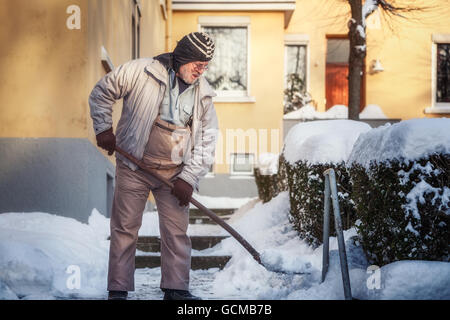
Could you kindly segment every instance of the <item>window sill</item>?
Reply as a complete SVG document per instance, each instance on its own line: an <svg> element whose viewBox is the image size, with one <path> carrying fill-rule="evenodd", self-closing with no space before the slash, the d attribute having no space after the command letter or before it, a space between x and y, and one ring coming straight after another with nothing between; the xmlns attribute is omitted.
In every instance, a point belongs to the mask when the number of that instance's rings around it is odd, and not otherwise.
<svg viewBox="0 0 450 320"><path fill-rule="evenodd" d="M450 105L445 105L447 106L431 107L425 108L424 113L427 114L449 114L450 112Z"/></svg>
<svg viewBox="0 0 450 320"><path fill-rule="evenodd" d="M256 101L256 99L255 98L251 96L233 97L223 97L217 96L213 98L213 102L216 103L255 103Z"/></svg>

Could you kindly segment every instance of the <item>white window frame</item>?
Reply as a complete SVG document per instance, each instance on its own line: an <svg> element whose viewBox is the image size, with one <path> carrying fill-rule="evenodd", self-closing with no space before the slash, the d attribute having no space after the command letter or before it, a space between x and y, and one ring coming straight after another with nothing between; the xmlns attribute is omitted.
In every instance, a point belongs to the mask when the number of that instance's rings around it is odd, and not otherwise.
<svg viewBox="0 0 450 320"><path fill-rule="evenodd" d="M291 45L296 46L302 45L306 46L306 91L309 92L310 88L310 47L309 43L310 43L309 35L305 34L286 34L284 38L284 57L285 61L284 66L284 88L286 88L287 80L286 81L287 71L287 46Z"/></svg>
<svg viewBox="0 0 450 320"><path fill-rule="evenodd" d="M446 102L436 102L437 80L437 44L450 44L450 34L433 34L432 37L431 60L431 82L432 80L431 87L431 107L425 108L424 112L428 114L445 114L450 113L450 103Z"/></svg>
<svg viewBox="0 0 450 320"><path fill-rule="evenodd" d="M254 173L253 173L255 165L255 155L252 153L231 153L230 156L230 174L233 176L253 176ZM249 157L249 161L252 167L252 168L249 172L235 171L233 170L236 159L238 155L248 155Z"/></svg>
<svg viewBox="0 0 450 320"><path fill-rule="evenodd" d="M251 55L250 46L251 41L250 36L251 32L250 25L250 17L246 16L198 16L198 31L201 32L203 27L243 27L247 28L247 91L216 91L217 96L213 98L213 102L236 103L247 103L245 102L253 103L257 100L250 95L251 80L250 82L250 59Z"/></svg>

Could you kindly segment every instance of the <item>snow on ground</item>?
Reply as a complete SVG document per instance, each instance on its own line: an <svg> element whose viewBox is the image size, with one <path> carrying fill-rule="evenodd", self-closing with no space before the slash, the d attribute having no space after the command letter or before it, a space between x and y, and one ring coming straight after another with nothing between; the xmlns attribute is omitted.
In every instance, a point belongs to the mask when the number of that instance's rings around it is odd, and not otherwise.
<svg viewBox="0 0 450 320"><path fill-rule="evenodd" d="M0 214L0 299L15 299L19 298L32 299L51 299L57 297L81 297L90 298L103 294L106 288L106 277L108 253L108 244L103 233L97 228L79 222L74 219L37 212L32 213L8 213ZM79 285L80 289L75 290L69 289L79 287L76 279L70 276L77 273L81 274ZM93 219L98 221L102 218L96 216L101 214L93 210Z"/></svg>
<svg viewBox="0 0 450 320"><path fill-rule="evenodd" d="M261 153L258 158L258 160L256 164L256 168L258 168L261 175L272 175L277 174L278 170L278 166L279 156L278 154L270 153Z"/></svg>
<svg viewBox="0 0 450 320"><path fill-rule="evenodd" d="M307 105L299 109L291 112L284 115L283 119L306 120L331 119L348 119L348 107L344 105L336 105L324 112L316 111L315 107L311 105ZM370 104L365 107L363 111L359 115L360 119L385 119L387 118L380 107L380 106L374 104Z"/></svg>
<svg viewBox="0 0 450 320"><path fill-rule="evenodd" d="M295 275L279 274L268 271L256 262L246 250L232 238L223 241L214 248L208 249L212 253L228 253L234 255L226 267L215 276L212 288L215 294L226 296L238 293L247 296L252 296L256 299L344 299L337 243L337 238L330 237L330 267L325 281L321 283L322 246L313 249L298 237L288 221L289 208L288 193L284 192L265 204L258 203L244 215L231 225L244 236L267 261L278 266L281 270L309 273L304 275ZM369 267L361 247L353 239L357 231L353 228L344 232L353 297L360 299L450 299L450 264L446 262L430 261L401 261L389 264L380 268Z"/></svg>
<svg viewBox="0 0 450 320"><path fill-rule="evenodd" d="M202 254L231 254L232 258L223 270L216 269L191 271L191 288L193 293L209 299L344 299L336 238L330 238L330 265L326 281L321 284L322 247L314 249L299 238L288 221L289 209L288 192L283 192L269 202L264 204L254 199L247 203L236 212L230 223L263 256L263 261L286 271L307 273L302 275L272 273L256 262L248 252L233 238L226 239L214 247L203 251ZM107 232L110 221L94 210L87 225L73 219L42 213L9 213L0 215L0 299L104 299L106 295L106 281L108 250ZM400 261L379 268L379 278L367 270L368 266L360 245L354 244L352 238L356 233L355 229L344 231L353 297L360 299L450 299L450 264L445 262L417 261ZM130 294L131 299L161 299L162 295L159 289L160 268L136 270L136 291ZM79 288L74 280L74 267L78 267L80 272ZM156 213L145 213L151 217L155 218Z"/></svg>
<svg viewBox="0 0 450 320"><path fill-rule="evenodd" d="M371 130L360 135L348 160L348 165L356 163L368 168L371 161L381 162L388 159L409 160L415 160L429 155L433 153L450 153L450 134L448 134L448 128L450 128L450 119L446 118L436 118L434 119L415 119L402 121L392 125L388 124Z"/></svg>
<svg viewBox="0 0 450 320"><path fill-rule="evenodd" d="M318 163L338 163L342 161L346 161L352 150L354 144L360 134L372 130L368 124L361 122L349 120L318 120L320 121L302 122L297 124L290 129L285 139L283 155L290 164L294 164L296 161L303 160L313 164Z"/></svg>

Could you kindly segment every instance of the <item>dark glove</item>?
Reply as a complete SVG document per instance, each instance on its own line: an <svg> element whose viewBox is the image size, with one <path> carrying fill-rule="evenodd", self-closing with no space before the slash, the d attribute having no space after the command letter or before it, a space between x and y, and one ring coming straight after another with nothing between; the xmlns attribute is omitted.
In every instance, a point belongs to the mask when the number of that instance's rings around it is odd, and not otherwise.
<svg viewBox="0 0 450 320"><path fill-rule="evenodd" d="M190 184L179 178L178 177L174 183L174 186L172 190L172 194L176 197L178 198L180 206L184 206L188 205L191 198L193 192L193 188Z"/></svg>
<svg viewBox="0 0 450 320"><path fill-rule="evenodd" d="M98 146L108 151L108 155L112 155L114 153L116 142L116 138L114 134L113 133L113 129L111 128L107 130L97 135L96 134L97 144Z"/></svg>

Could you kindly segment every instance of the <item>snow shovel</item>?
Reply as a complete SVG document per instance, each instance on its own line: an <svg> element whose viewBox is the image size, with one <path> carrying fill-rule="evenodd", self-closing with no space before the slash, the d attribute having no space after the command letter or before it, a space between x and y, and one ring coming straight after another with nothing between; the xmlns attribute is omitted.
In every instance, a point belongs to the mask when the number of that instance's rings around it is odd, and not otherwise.
<svg viewBox="0 0 450 320"><path fill-rule="evenodd" d="M209 209L193 198L189 201L215 222L223 228L233 236L252 256L257 262L268 270L274 272L278 273L291 274L305 274L303 273L291 272L280 270L273 266L268 265L262 262L260 254L234 229L222 219ZM141 161L135 158L126 152L122 149L116 145L115 149L118 153L125 157L144 171L156 178L168 186L172 189L174 185L169 181L161 176L152 168L146 165Z"/></svg>

